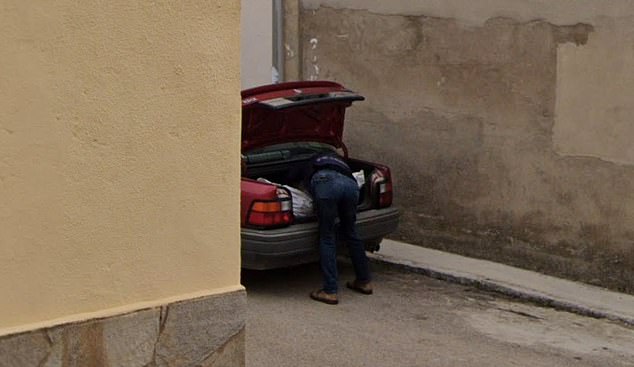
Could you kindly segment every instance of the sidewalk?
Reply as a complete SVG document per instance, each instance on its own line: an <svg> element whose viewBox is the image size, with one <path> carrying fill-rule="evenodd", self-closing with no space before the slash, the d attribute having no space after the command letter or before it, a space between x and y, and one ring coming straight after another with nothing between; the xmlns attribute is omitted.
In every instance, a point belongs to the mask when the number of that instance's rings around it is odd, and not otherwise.
<svg viewBox="0 0 634 367"><path fill-rule="evenodd" d="M380 252L368 255L372 260L396 264L432 277L502 293L511 296L583 315L619 321L634 326L634 296L607 290L597 287L554 277L489 261L471 258L386 239L382 242Z"/></svg>

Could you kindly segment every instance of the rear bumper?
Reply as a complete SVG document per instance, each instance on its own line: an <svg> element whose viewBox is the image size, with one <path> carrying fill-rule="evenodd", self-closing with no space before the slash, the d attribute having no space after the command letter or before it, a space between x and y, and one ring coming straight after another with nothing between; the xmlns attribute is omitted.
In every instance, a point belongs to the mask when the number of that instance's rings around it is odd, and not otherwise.
<svg viewBox="0 0 634 367"><path fill-rule="evenodd" d="M318 248L318 227L316 222L291 225L285 228L265 230L241 228L241 247L242 267L248 269L263 270L290 266L317 261L319 257ZM357 229L362 240L369 240L380 239L396 230L398 223L399 213L397 209L391 207L382 209L362 211L357 214Z"/></svg>

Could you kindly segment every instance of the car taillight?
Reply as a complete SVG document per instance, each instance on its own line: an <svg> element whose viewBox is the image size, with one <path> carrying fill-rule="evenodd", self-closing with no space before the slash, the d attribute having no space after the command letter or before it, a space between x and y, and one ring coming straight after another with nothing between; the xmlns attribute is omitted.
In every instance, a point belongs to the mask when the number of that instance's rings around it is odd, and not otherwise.
<svg viewBox="0 0 634 367"><path fill-rule="evenodd" d="M373 197L374 202L376 207L380 208L389 207L392 203L393 194L391 176L390 170L386 167L381 167L383 168L378 168L372 173L371 177L371 181Z"/></svg>
<svg viewBox="0 0 634 367"><path fill-rule="evenodd" d="M291 195L285 190L278 187L276 200L265 200L261 201L257 200L253 201L248 216L247 223L253 226L262 227L277 227L289 225L293 222Z"/></svg>

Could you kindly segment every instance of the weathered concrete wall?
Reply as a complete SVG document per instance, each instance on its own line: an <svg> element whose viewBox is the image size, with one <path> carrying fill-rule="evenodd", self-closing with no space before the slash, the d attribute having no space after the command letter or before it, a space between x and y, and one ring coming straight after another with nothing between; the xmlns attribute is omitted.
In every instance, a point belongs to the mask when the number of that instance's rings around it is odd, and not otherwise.
<svg viewBox="0 0 634 367"><path fill-rule="evenodd" d="M282 39L285 51L284 62L284 81L302 80L301 64L302 58L301 38L300 7L298 0L283 0L284 11L283 30L284 30Z"/></svg>
<svg viewBox="0 0 634 367"><path fill-rule="evenodd" d="M299 2L301 71L304 79L334 79L362 93L368 100L351 108L345 137L353 154L388 163L395 170L396 202L403 210L402 224L396 238L497 260L632 292L634 281L634 158L629 140L634 136L630 101L634 95L634 49L630 48L634 27L634 5L627 1L613 1L609 5L589 0L571 3L564 1L498 1L488 2L448 1L394 1L328 1L308 0Z"/></svg>

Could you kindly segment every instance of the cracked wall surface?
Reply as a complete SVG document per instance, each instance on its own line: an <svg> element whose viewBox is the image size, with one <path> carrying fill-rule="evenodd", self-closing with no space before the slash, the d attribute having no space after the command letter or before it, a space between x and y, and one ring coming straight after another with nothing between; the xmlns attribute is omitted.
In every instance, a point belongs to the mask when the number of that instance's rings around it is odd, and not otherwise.
<svg viewBox="0 0 634 367"><path fill-rule="evenodd" d="M246 311L246 292L241 291L175 303L122 315L57 326L52 328L34 330L19 334L0 337L0 367L79 367L92 366L115 367L171 367L184 366L217 367L244 366L244 333L245 323L243 315Z"/></svg>
<svg viewBox="0 0 634 367"><path fill-rule="evenodd" d="M402 223L395 237L403 240L508 263L633 293L634 273L634 161L630 157L634 126L628 123L634 71L629 43L634 27L630 17L634 12L631 2L615 1L599 12L594 1L583 1L569 10L563 1L548 2L552 6L540 6L539 2L504 1L495 6L481 2L339 1L297 1L300 27L299 44L301 79L334 79L368 97L349 110L345 136L352 155L389 164L395 177L395 202L403 211Z"/></svg>

